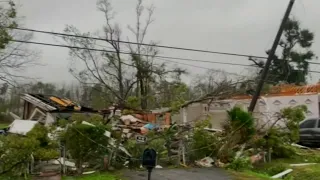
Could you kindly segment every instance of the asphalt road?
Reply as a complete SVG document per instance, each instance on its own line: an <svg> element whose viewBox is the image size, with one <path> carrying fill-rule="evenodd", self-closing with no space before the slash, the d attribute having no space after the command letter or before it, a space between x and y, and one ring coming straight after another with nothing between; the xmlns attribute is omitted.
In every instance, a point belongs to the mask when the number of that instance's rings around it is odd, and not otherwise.
<svg viewBox="0 0 320 180"><path fill-rule="evenodd" d="M221 169L213 168L200 168L198 169L156 169L152 172L151 179L152 180L214 180L231 180L232 178L228 175ZM129 171L124 174L124 178L130 180L146 180L148 179L147 175L147 171Z"/></svg>

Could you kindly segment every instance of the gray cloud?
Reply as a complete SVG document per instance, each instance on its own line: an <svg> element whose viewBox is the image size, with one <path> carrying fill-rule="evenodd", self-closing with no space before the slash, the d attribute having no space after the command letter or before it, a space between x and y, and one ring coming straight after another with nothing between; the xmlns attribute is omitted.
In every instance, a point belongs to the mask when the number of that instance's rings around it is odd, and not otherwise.
<svg viewBox="0 0 320 180"><path fill-rule="evenodd" d="M176 46L230 52L260 55L265 56L265 50L269 49L271 45L288 2L288 0L200 0L146 0L148 4L152 3L156 6L155 17L156 21L150 29L147 39L158 41L162 44ZM97 11L95 0L57 0L53 1L47 0L30 0L26 1L20 1L21 7L19 13L26 17L24 26L30 28L52 31L61 32L67 23L74 25L83 31L92 31L101 30L103 23L104 25L103 15ZM37 45L29 45L33 48L41 49L42 53L41 62L46 63L47 67L36 67L28 71L29 76L42 76L43 80L55 82L62 81L71 81L72 77L68 72L68 50L62 48L35 46ZM308 28L316 34L315 42L313 49L318 56L320 53L320 40L317 34L320 33L320 24L317 23L317 18L319 14L318 8L320 5L320 1L316 0L297 0L292 14L302 21L302 25ZM126 29L127 24L134 24L134 10L136 1L132 0L113 0L112 3L116 12L116 20L124 30L124 35L131 37ZM239 63L250 63L244 58L240 58L200 53L161 49L162 55L219 61L225 61ZM194 62L193 64L206 67L218 69L223 69L230 72L242 72L246 69L242 67L222 65L207 64ZM53 38L48 35L40 34L35 34L35 41L40 41L51 43L57 43ZM181 67L185 67L194 73L200 73L204 71L203 69L192 68L185 66ZM312 74L312 82L316 81L320 78L318 74ZM314 66L310 69L320 71L320 67Z"/></svg>

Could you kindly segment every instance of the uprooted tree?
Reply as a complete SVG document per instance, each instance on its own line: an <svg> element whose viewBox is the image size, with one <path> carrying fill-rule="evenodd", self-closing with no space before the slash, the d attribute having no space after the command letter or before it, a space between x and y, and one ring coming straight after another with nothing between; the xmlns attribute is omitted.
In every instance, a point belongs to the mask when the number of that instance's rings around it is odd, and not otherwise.
<svg viewBox="0 0 320 180"><path fill-rule="evenodd" d="M130 44L130 45L119 42L124 40L119 24L113 22L114 14L109 0L98 0L97 4L98 10L102 12L105 18L105 24L103 27L102 41L87 38L65 37L62 38L70 45L80 47L82 49L70 48L70 55L75 62L82 62L85 68L83 69L74 65L70 68L70 72L82 83L91 86L98 83L101 87L100 90L104 92L108 98L109 103L114 103L125 104L129 96L136 96L139 100L141 109L147 109L150 93L150 89L153 83L160 79L165 79L168 74L173 73L180 74L184 72L180 68L170 70L163 64L154 62L155 57L159 51L153 46L156 42L150 42L151 46L142 45L145 41L149 26L152 24L153 20L154 7L152 6L145 8L142 0L138 0L136 8L136 26L128 26L129 30L133 33L136 45ZM95 35L99 36L99 33L94 34L90 33L81 33L75 26L67 26L65 32L72 34L83 36L91 36ZM93 51L92 48L102 48L104 51ZM146 14L146 20L144 24L142 22L144 14Z"/></svg>
<svg viewBox="0 0 320 180"><path fill-rule="evenodd" d="M28 49L24 43L16 42L11 41L14 40L26 41L32 38L32 34L28 33L22 33L18 31L11 29L18 27L19 22L18 21L16 7L13 1L7 1L9 3L1 2L0 7L0 15L1 13L0 20L0 80L5 83L12 85L16 85L18 80L24 79L27 77L17 74L22 72L25 68L33 64L35 64L35 60L37 56L37 53Z"/></svg>

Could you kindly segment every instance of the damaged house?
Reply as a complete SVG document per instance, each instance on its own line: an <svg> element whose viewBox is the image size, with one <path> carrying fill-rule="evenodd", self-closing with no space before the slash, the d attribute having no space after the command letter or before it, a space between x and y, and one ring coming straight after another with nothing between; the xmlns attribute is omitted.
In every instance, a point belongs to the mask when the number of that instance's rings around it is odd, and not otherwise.
<svg viewBox="0 0 320 180"><path fill-rule="evenodd" d="M71 117L72 113L99 113L91 108L81 106L75 102L72 101L66 98L62 98L55 96L50 95L34 94L25 94L22 96L23 102L23 113L21 119L28 120L34 120L46 125L49 125L53 123L58 119L67 119Z"/></svg>

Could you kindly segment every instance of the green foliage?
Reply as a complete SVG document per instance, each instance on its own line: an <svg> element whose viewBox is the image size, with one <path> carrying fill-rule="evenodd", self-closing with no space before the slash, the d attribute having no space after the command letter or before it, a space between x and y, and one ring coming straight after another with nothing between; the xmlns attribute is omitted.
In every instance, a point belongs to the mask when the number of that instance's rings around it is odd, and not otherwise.
<svg viewBox="0 0 320 180"><path fill-rule="evenodd" d="M141 102L140 98L139 98L135 96L129 96L127 99L127 103L126 103L130 108L139 109Z"/></svg>
<svg viewBox="0 0 320 180"><path fill-rule="evenodd" d="M249 140L255 135L255 131L254 120L253 116L249 113L243 110L239 107L235 107L228 111L227 112L229 117L228 122L228 126L226 126L227 133L228 132L237 132L238 142L239 143L241 144L248 141Z"/></svg>
<svg viewBox="0 0 320 180"><path fill-rule="evenodd" d="M68 124L68 120L63 119L59 119L58 122L58 126L62 128L65 128Z"/></svg>
<svg viewBox="0 0 320 180"><path fill-rule="evenodd" d="M75 113L73 115L72 113L71 119L70 117L71 122L82 123L84 121L85 121L94 125L98 125L98 126L103 124L103 117L101 115L93 114L87 115L89 114L84 115L86 114Z"/></svg>
<svg viewBox="0 0 320 180"><path fill-rule="evenodd" d="M239 159L235 159L229 164L228 164L227 168L230 169L237 171L242 171L252 169L252 165L249 158L237 158Z"/></svg>
<svg viewBox="0 0 320 180"><path fill-rule="evenodd" d="M47 148L40 147L38 148L33 152L33 157L34 155L35 160L39 160L46 161L58 158L60 154L58 148L53 148L45 147Z"/></svg>
<svg viewBox="0 0 320 180"><path fill-rule="evenodd" d="M52 140L48 138L49 129L48 129L44 126L37 124L31 131L27 133L27 138L35 139L38 143L39 141L39 146L34 150L33 155L36 161L37 160L50 160L58 157L59 155L59 146L57 142Z"/></svg>
<svg viewBox="0 0 320 180"><path fill-rule="evenodd" d="M78 124L71 126L69 126L63 138L67 149L71 156L76 162L76 166L81 174L82 168L83 163L93 160L100 159L102 160L104 155L106 155L108 151L107 151L106 147L108 147L108 139L105 135L104 137L105 129L103 126L97 127L82 124Z"/></svg>
<svg viewBox="0 0 320 180"><path fill-rule="evenodd" d="M307 106L303 105L299 106L298 106L291 108L286 108L281 110L282 117L286 119L286 125L289 131L286 137L290 138L289 139L289 143L295 143L299 141L299 123L303 120L305 119L305 114L307 111Z"/></svg>
<svg viewBox="0 0 320 180"><path fill-rule="evenodd" d="M194 150L190 155L190 157L189 157L191 161L198 160L204 157L210 156L211 157L216 157L217 152L219 145L220 144L217 136L212 133L211 133L206 130L203 129L207 127L210 125L209 119L204 121L198 121L195 126L192 137L191 142L190 149Z"/></svg>
<svg viewBox="0 0 320 180"><path fill-rule="evenodd" d="M17 27L17 25L15 21L16 16L16 12L15 3L14 5L13 1L9 1L9 7L4 7L0 5L1 21L1 26L4 26L2 27L0 27L0 49L5 49L7 44L12 40L12 36L10 34L10 30L6 28L3 28L7 26L10 27Z"/></svg>
<svg viewBox="0 0 320 180"><path fill-rule="evenodd" d="M276 59L272 63L269 71L271 75L267 77L269 81L284 82L291 84L293 83L299 85L307 83L307 77L309 70L309 61L315 58L315 54L310 49L313 43L314 38L314 34L307 29L301 28L299 21L293 19L289 19L285 25L284 30L283 37L279 43L279 45L282 51L280 57L276 56Z"/></svg>
<svg viewBox="0 0 320 180"><path fill-rule="evenodd" d="M12 176L21 176L21 175L26 173L27 168L27 164L30 160L31 158L31 154L39 147L40 143L36 139L32 138L28 138L15 135L7 135L9 136L1 137L0 142L1 142L0 155L1 153L0 160L0 174L9 174Z"/></svg>
<svg viewBox="0 0 320 180"><path fill-rule="evenodd" d="M172 94L173 98L171 98L169 102L170 102L170 107L172 108L173 112L176 112L180 110L181 105L183 105L186 101L187 100L186 95L188 91L188 88L186 84L184 83L176 83L172 88L169 94Z"/></svg>
<svg viewBox="0 0 320 180"><path fill-rule="evenodd" d="M0 138L1 145L0 154L3 154L0 158L0 173L5 172L14 176L20 176L26 172L27 168L27 163L29 163L33 154L34 160L48 160L56 158L59 156L59 149L58 143L49 139L48 136L49 130L45 127L38 124L25 136L12 135L4 136Z"/></svg>
<svg viewBox="0 0 320 180"><path fill-rule="evenodd" d="M78 177L67 177L63 179L65 180L118 180L118 178L113 175L109 173L96 173L89 175L85 175Z"/></svg>
<svg viewBox="0 0 320 180"><path fill-rule="evenodd" d="M289 108L285 108L281 110L281 117L283 118L285 125L286 129L280 129L276 127L272 127L272 128L268 130L267 134L268 135L263 138L262 138L255 142L258 147L262 147L266 150L272 149L272 154L273 158L292 158L297 155L296 149L290 145L293 143L297 143L299 140L299 123L306 118L305 117L304 113L308 110L306 106L302 105L302 106L291 107Z"/></svg>
<svg viewBox="0 0 320 180"><path fill-rule="evenodd" d="M256 172L267 174L267 175L272 176L279 173L284 171L288 169L290 167L287 164L279 162L274 162L276 163L267 163L256 166L254 170Z"/></svg>
<svg viewBox="0 0 320 180"><path fill-rule="evenodd" d="M295 168L293 172L289 175L295 180L319 180L320 178L320 173L319 168L320 170L320 165L311 165L313 166L308 166Z"/></svg>
<svg viewBox="0 0 320 180"><path fill-rule="evenodd" d="M48 134L47 136L48 132L48 129L45 127L39 124L36 124L34 128L29 132L27 133L27 137L32 138L38 141L39 141L40 145L40 146L44 147L48 145L50 140L49 139Z"/></svg>

